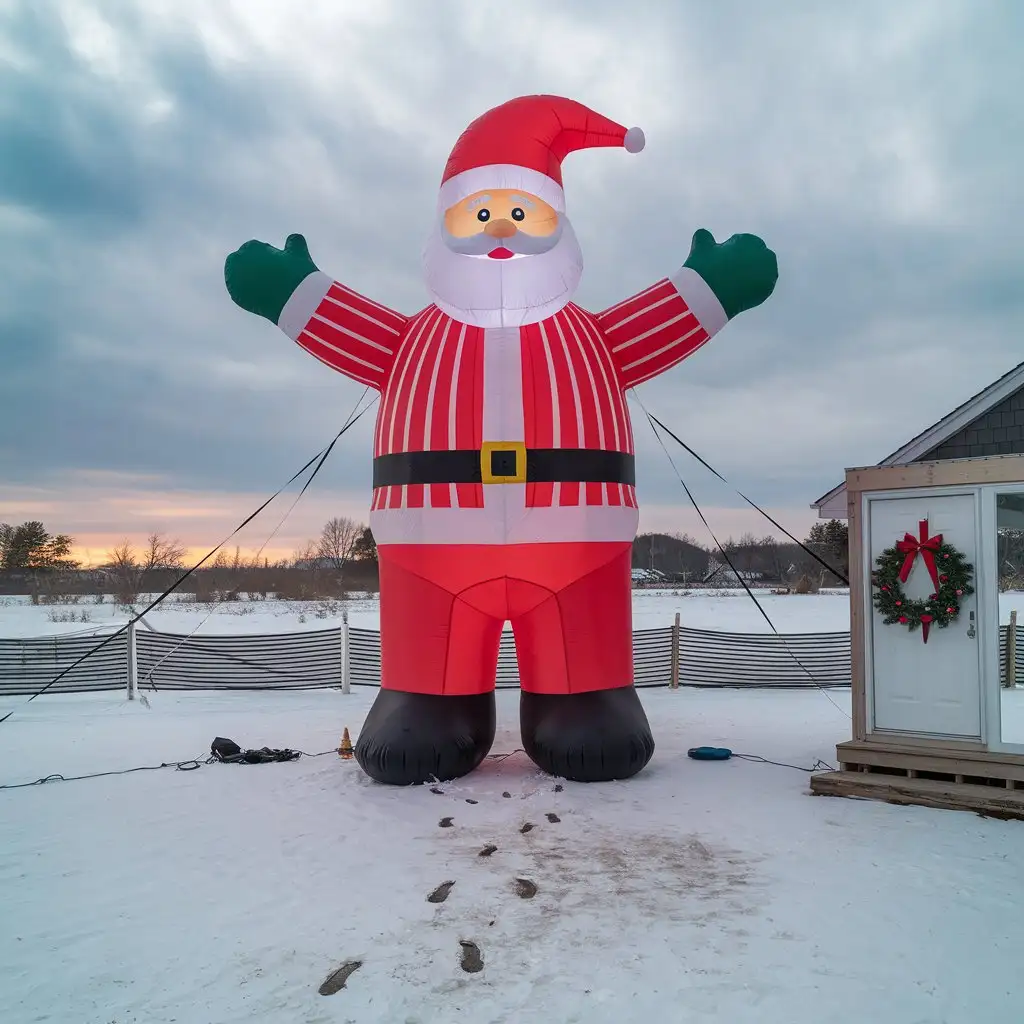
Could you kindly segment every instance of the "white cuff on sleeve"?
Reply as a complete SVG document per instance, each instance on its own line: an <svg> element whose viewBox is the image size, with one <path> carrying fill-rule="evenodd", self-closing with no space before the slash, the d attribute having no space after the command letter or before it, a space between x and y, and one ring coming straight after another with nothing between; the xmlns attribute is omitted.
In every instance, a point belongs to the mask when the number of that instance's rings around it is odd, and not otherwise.
<svg viewBox="0 0 1024 1024"><path fill-rule="evenodd" d="M320 271L315 271L302 280L282 308L278 321L278 327L293 341L297 339L313 314L331 287L332 279L326 274Z"/></svg>
<svg viewBox="0 0 1024 1024"><path fill-rule="evenodd" d="M728 319L723 307L709 286L697 272L685 265L669 278L710 338L724 327Z"/></svg>

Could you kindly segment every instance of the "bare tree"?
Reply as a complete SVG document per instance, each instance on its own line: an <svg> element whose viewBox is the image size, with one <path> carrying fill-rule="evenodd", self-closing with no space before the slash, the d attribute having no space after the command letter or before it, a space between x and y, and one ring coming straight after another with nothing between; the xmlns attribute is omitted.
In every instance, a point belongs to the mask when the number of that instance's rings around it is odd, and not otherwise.
<svg viewBox="0 0 1024 1024"><path fill-rule="evenodd" d="M146 545L141 554L140 563L143 573L159 569L182 569L186 548L177 540L168 538L161 534L153 533L147 539Z"/></svg>
<svg viewBox="0 0 1024 1024"><path fill-rule="evenodd" d="M318 556L318 542L311 540L307 540L295 549L291 562L292 566L299 568L305 567L310 569L316 561Z"/></svg>
<svg viewBox="0 0 1024 1024"><path fill-rule="evenodd" d="M140 562L130 541L125 540L108 553L106 567L114 584L114 592L117 602L125 607L132 607L138 600L143 570Z"/></svg>
<svg viewBox="0 0 1024 1024"><path fill-rule="evenodd" d="M323 528L316 549L316 556L334 570L342 570L353 557L354 549L363 531L362 525L347 517L335 517L328 521Z"/></svg>

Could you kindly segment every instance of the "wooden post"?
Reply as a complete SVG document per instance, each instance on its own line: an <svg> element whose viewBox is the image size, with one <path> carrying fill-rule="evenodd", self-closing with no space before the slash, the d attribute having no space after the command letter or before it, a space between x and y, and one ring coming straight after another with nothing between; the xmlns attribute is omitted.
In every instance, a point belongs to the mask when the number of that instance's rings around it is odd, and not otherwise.
<svg viewBox="0 0 1024 1024"><path fill-rule="evenodd" d="M351 674L350 665L350 644L348 614L347 610L343 612L343 620L341 630L341 663L342 691L345 695L350 693L350 678Z"/></svg>
<svg viewBox="0 0 1024 1024"><path fill-rule="evenodd" d="M126 635L127 663L127 697L129 701L136 699L138 688L137 674L138 670L137 661L136 630L136 622L130 622L127 628Z"/></svg>
<svg viewBox="0 0 1024 1024"><path fill-rule="evenodd" d="M676 611L672 631L671 666L671 681L670 685L672 689L678 689L679 683L680 657L680 613Z"/></svg>
<svg viewBox="0 0 1024 1024"><path fill-rule="evenodd" d="M865 609L866 596L870 594L870 574L865 574L863 565L864 549L868 542L870 522L864 522L861 512L862 493L856 479L847 470L847 508L850 592L851 696L852 738L857 741L864 741L868 732L867 709L866 646L869 641L869 612Z"/></svg>
<svg viewBox="0 0 1024 1024"><path fill-rule="evenodd" d="M1012 688L1016 686L1016 644L1017 610L1011 610L1006 643L1006 673L1004 683L1004 688Z"/></svg>

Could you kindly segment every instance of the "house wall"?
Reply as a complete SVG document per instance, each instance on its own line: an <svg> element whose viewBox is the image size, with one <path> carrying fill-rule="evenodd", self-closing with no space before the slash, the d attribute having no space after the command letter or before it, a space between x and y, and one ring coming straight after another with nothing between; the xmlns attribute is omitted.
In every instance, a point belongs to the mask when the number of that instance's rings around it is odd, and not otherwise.
<svg viewBox="0 0 1024 1024"><path fill-rule="evenodd" d="M1024 388L1009 397L938 446L921 456L916 462L927 462L998 455L1024 454Z"/></svg>
<svg viewBox="0 0 1024 1024"><path fill-rule="evenodd" d="M977 417L956 433L911 461L908 465L975 458L1024 454L1024 388L1019 388L987 412ZM847 504L848 497L845 487L821 506L815 506L821 519L848 519Z"/></svg>
<svg viewBox="0 0 1024 1024"><path fill-rule="evenodd" d="M846 520L848 517L848 499L846 489L841 489L839 493L828 501L818 507L818 518L823 519L833 519Z"/></svg>

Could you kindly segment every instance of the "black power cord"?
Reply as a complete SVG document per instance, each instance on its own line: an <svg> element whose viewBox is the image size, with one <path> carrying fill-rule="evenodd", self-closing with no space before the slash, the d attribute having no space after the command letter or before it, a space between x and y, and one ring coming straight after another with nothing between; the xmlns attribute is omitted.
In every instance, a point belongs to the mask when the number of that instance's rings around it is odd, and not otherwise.
<svg viewBox="0 0 1024 1024"><path fill-rule="evenodd" d="M0 785L0 790L9 790L32 787L59 781L76 781L116 775L122 775L144 771L153 771L168 768L173 768L179 771L192 771L198 769L205 763L209 763L209 759L194 759L186 761L162 763L158 765L142 766L129 769L95 773L77 776L65 776L61 774L52 774L34 781L25 783Z"/></svg>
<svg viewBox="0 0 1024 1024"><path fill-rule="evenodd" d="M52 774L32 782L0 785L0 790L9 790L32 787L59 781L76 781L128 774L145 771L153 771L170 768L180 771L193 771L203 766L219 762L220 758L211 755L179 762L166 762L156 765L143 766L127 769L94 773L76 776L65 776L61 774ZM288 759L295 759L299 756L310 758L320 757L329 754L337 754L337 748L312 754L301 751L287 751L298 756Z"/></svg>
<svg viewBox="0 0 1024 1024"><path fill-rule="evenodd" d="M125 769L71 776L55 773L30 782L0 785L0 790L11 790L34 787L55 782L78 781L172 768L177 771L194 771L205 765L230 762L212 755L183 761L171 762ZM812 769L769 760L758 755L744 754L732 752L732 757L759 763L789 768L810 773L822 770L836 770L819 759ZM338 755L337 748L312 754L299 750L278 752L297 756L274 758L270 760L296 760L300 757L316 758L332 754ZM525 752L521 747L509 752L488 754L486 759L500 762L516 754ZM246 751L245 753L259 754L261 751ZM239 759L242 763L257 763L245 762L244 757Z"/></svg>
<svg viewBox="0 0 1024 1024"><path fill-rule="evenodd" d="M733 752L732 757L741 759L756 763L778 766L792 769L808 773L814 773L820 771L835 771L834 767L819 759L815 763L811 768L793 765L786 763L769 760L757 755L745 754Z"/></svg>

